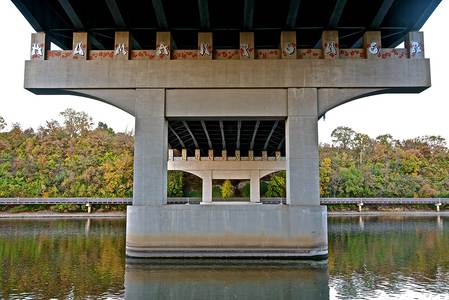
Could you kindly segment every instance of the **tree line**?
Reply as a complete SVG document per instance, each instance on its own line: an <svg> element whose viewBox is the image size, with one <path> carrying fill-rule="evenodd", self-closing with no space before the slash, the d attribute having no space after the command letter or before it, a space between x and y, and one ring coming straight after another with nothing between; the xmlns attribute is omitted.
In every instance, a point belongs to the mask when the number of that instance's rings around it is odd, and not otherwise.
<svg viewBox="0 0 449 300"><path fill-rule="evenodd" d="M85 113L68 109L61 113L62 122L52 120L37 129L22 129L19 124L12 124L7 131L6 121L0 117L0 197L132 197L133 163L133 148L134 138L132 132L115 132L105 124L101 122L94 126L92 118ZM398 140L387 134L372 138L365 134L356 132L349 127L338 127L332 133L332 144L320 144L320 193L322 197L449 197L449 150L444 139L438 136L427 136L403 140ZM285 172L281 172L264 179L262 195L272 197L285 197ZM168 178L168 196L187 196L185 175L181 173L171 173ZM231 195L228 181L221 194L227 196ZM201 188L193 193L200 196Z"/></svg>

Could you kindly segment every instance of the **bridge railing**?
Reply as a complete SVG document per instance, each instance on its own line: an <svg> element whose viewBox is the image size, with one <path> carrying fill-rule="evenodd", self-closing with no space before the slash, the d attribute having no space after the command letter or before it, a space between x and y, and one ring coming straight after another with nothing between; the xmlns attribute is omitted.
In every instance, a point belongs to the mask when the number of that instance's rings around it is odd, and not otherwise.
<svg viewBox="0 0 449 300"><path fill-rule="evenodd" d="M25 198L19 197L17 198L0 198L0 205L15 205L38 204L113 204L120 205L118 204L132 205L132 198L91 198L87 197L59 198ZM445 205L449 204L449 198L321 198L321 205L347 204L366 205L366 204L379 205L393 205L408 204L412 205L421 204L435 204ZM168 204L198 204L202 201L200 197L170 197L168 200ZM265 204L274 204L285 203L286 199L284 198L267 197L261 198L261 202ZM226 199L214 198L213 201L234 202L249 202L249 198L241 198L235 197Z"/></svg>

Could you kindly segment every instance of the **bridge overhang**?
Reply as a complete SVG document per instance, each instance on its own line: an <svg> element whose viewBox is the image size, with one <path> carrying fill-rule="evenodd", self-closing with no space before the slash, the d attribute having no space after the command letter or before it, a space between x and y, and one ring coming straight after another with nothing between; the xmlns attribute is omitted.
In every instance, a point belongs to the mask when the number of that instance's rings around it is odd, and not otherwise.
<svg viewBox="0 0 449 300"><path fill-rule="evenodd" d="M81 63L77 61L27 61L25 67L25 77L24 88L39 93L49 93L53 90L100 89L214 89L220 88L239 89L252 89L321 88L396 88L419 92L431 86L430 73L430 61L426 59L409 59L373 60L361 59L329 60L319 59L303 60L293 60L211 61L191 60L177 61L135 61L131 60L121 61L88 61ZM198 95L178 90L174 96L168 90L168 101L178 101L185 96L191 98L195 96L204 99L203 92L198 90Z"/></svg>

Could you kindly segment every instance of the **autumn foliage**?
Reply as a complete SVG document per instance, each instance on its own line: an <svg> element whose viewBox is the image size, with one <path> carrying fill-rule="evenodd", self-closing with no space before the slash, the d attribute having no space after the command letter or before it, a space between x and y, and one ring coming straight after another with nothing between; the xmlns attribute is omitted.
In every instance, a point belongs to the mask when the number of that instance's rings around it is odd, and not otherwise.
<svg viewBox="0 0 449 300"><path fill-rule="evenodd" d="M23 130L17 123L8 127L4 119L0 117L0 197L132 197L133 175L133 136L132 132L116 133L103 122L94 127L91 118L87 114L69 109L61 113L62 122L50 121L36 130L30 129ZM429 136L399 141L388 135L381 135L374 139L345 127L339 127L332 132L333 144L323 144L320 148L320 193L322 197L449 197L449 150L443 137ZM266 184L268 189L262 196L277 197L285 197L285 171L272 176ZM168 196L185 196L186 176L181 172L174 172L168 176ZM232 186L227 185L223 197L232 197Z"/></svg>
<svg viewBox="0 0 449 300"><path fill-rule="evenodd" d="M375 139L346 127L337 127L332 134L332 145L326 144L320 146L320 193L322 197L449 197L449 150L444 139L438 136L427 136L399 141L387 134L379 136Z"/></svg>
<svg viewBox="0 0 449 300"><path fill-rule="evenodd" d="M92 120L87 114L69 109L61 113L64 120L62 124L56 121L49 121L43 126L36 130L30 129L23 130L18 124L13 124L11 129L6 132L0 132L0 197L132 197L133 161L133 136L129 133L116 133L105 124L99 123L97 127L93 127Z"/></svg>

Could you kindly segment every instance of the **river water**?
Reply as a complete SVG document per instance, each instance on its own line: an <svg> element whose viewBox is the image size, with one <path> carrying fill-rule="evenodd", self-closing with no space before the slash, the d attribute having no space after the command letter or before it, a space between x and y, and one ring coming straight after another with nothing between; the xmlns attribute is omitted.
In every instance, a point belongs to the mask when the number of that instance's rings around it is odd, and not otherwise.
<svg viewBox="0 0 449 300"><path fill-rule="evenodd" d="M143 264L138 261L125 259L125 219L92 219L0 220L0 299L214 299L449 299L449 217L329 217L329 258L327 262L263 261L199 261L153 261L149 264Z"/></svg>

